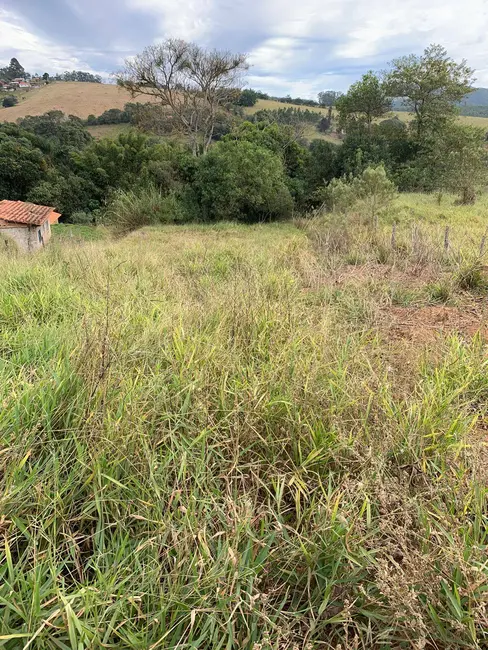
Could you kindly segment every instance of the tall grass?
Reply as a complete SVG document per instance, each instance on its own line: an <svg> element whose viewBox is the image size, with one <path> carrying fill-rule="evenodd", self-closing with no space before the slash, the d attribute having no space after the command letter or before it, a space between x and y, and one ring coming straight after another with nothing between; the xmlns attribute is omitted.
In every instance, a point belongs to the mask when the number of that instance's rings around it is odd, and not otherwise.
<svg viewBox="0 0 488 650"><path fill-rule="evenodd" d="M73 248L67 241L32 258L12 257L0 277L1 480L0 645L9 649L152 648L279 650L301 648L484 648L488 642L487 595L487 511L485 427L488 386L486 353L482 340L447 334L424 348L392 344L377 327L375 315L390 295L387 285L329 283L331 266L306 232L290 225L222 226L146 229L116 242L92 242Z"/></svg>

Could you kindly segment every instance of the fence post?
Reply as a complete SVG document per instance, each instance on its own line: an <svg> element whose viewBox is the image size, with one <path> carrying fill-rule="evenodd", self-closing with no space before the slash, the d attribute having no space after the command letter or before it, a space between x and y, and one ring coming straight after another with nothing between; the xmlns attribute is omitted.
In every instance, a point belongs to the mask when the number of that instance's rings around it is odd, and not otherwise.
<svg viewBox="0 0 488 650"><path fill-rule="evenodd" d="M412 227L412 252L414 252L415 253L417 249L417 226L415 223Z"/></svg>
<svg viewBox="0 0 488 650"><path fill-rule="evenodd" d="M449 234L450 230L449 226L446 226L444 236L444 250L447 252L449 249L450 244L449 239Z"/></svg>
<svg viewBox="0 0 488 650"><path fill-rule="evenodd" d="M484 253L485 244L486 242L487 233L486 230L481 240L480 247L479 256L482 257Z"/></svg>
<svg viewBox="0 0 488 650"><path fill-rule="evenodd" d="M396 249L396 222L393 222L392 228L391 243L392 249Z"/></svg>

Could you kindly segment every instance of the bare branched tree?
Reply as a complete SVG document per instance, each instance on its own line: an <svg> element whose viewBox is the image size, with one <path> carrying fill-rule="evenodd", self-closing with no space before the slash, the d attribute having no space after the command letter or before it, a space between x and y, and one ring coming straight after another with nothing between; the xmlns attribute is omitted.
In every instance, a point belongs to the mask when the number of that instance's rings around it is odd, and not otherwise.
<svg viewBox="0 0 488 650"><path fill-rule="evenodd" d="M159 100L160 104L171 109L175 128L188 136L194 155L206 152L210 145L218 114L225 106L238 97L241 77L248 68L245 55L214 50L210 51L199 46L181 40L169 39L160 44L149 46L139 56L126 60L125 70L117 75L117 84L128 90L133 96L146 95Z"/></svg>

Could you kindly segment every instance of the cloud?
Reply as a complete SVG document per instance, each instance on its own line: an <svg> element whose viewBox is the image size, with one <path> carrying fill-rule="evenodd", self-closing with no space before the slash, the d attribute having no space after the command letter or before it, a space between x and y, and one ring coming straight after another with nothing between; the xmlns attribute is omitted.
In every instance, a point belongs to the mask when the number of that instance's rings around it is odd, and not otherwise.
<svg viewBox="0 0 488 650"><path fill-rule="evenodd" d="M14 56L19 59L25 69L33 72L47 70L55 73L75 69L83 69L87 71L94 72L90 65L78 56L74 50L60 46L53 42L31 32L26 29L20 17L6 10L0 9L0 61L7 63L10 58Z"/></svg>
<svg viewBox="0 0 488 650"><path fill-rule="evenodd" d="M165 38L172 37L192 41L198 41L203 42L211 29L215 4L214 0L187 0L178 2L174 0L126 0L127 6L132 9L148 12L156 17L159 29L158 38Z"/></svg>
<svg viewBox="0 0 488 650"><path fill-rule="evenodd" d="M343 90L369 69L384 69L393 58L413 52L419 53L432 42L441 43L455 59L467 58L470 65L477 69L478 85L488 85L488 6L485 0L465 0L462 6L454 0L391 0L386 7L383 0L46 0L41 3L30 0L0 0L8 9L0 11L0 58L17 55L26 68L43 68L54 71L74 67L100 71L117 69L124 58L142 50L144 46L166 37L177 37L196 41L205 46L248 52L252 66L248 84L272 93L312 96L326 87Z"/></svg>

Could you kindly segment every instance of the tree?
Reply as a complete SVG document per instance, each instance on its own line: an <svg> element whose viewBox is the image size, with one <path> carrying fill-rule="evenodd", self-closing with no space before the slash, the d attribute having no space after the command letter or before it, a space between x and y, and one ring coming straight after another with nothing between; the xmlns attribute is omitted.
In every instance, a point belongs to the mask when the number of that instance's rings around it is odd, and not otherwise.
<svg viewBox="0 0 488 650"><path fill-rule="evenodd" d="M338 98L336 102L336 108L339 113L339 121L342 128L347 128L351 122L364 122L369 132L374 120L384 116L387 112L391 110L391 100L386 91L385 87L375 73L371 71L362 76L361 80L352 85L346 94Z"/></svg>
<svg viewBox="0 0 488 650"><path fill-rule="evenodd" d="M343 94L341 91L327 90L319 93L318 96L318 101L321 106L329 107L333 107L337 101Z"/></svg>
<svg viewBox="0 0 488 650"><path fill-rule="evenodd" d="M296 133L294 129L291 125L281 125L277 123L257 122L259 123L243 122L222 139L227 142L235 140L251 142L272 152L281 158L286 174L292 178L299 176L307 157L307 150L296 137Z"/></svg>
<svg viewBox="0 0 488 650"><path fill-rule="evenodd" d="M12 95L13 96L8 96L3 99L2 106L5 108L9 108L14 106L18 104L18 99L17 97Z"/></svg>
<svg viewBox="0 0 488 650"><path fill-rule="evenodd" d="M328 113L327 117L329 124L329 129L332 122L332 108L336 105L337 101L343 94L341 91L327 90L319 93L318 96L318 101L320 106L328 107Z"/></svg>
<svg viewBox="0 0 488 650"><path fill-rule="evenodd" d="M376 167L367 167L359 178L354 179L353 184L354 193L357 200L362 202L365 206L368 214L372 221L382 212L386 210L397 195L397 191L394 185L388 178L383 164Z"/></svg>
<svg viewBox="0 0 488 650"><path fill-rule="evenodd" d="M317 129L320 133L324 133L328 131L330 129L331 125L331 121L328 116L327 118L325 116L321 118L317 124Z"/></svg>
<svg viewBox="0 0 488 650"><path fill-rule="evenodd" d="M42 75L42 79L47 83L49 82L50 77L48 73L46 72Z"/></svg>
<svg viewBox="0 0 488 650"><path fill-rule="evenodd" d="M218 112L235 98L241 75L248 68L245 55L239 54L232 54L228 52L210 51L185 41L169 39L160 44L147 47L142 54L126 61L125 70L117 76L118 85L129 91L133 96L146 95L157 99L163 107L169 107L176 127L188 137L194 155L198 155L207 151L211 143Z"/></svg>
<svg viewBox="0 0 488 650"><path fill-rule="evenodd" d="M293 208L293 202L285 181L285 175L283 165L279 157L270 151L251 142L239 141L220 141L201 159L192 188L203 217L209 220L225 220L260 221L289 216Z"/></svg>
<svg viewBox="0 0 488 650"><path fill-rule="evenodd" d="M477 190L488 182L488 154L485 148L483 138L483 130L479 128L461 124L454 123L441 133L436 133L429 139L428 148L424 155L427 165L436 184L436 189L449 191L458 195L460 204L475 203Z"/></svg>
<svg viewBox="0 0 488 650"><path fill-rule="evenodd" d="M246 107L250 107L254 106L257 102L258 98L258 94L254 90L250 89L244 89L241 93L237 101L237 105Z"/></svg>
<svg viewBox="0 0 488 650"><path fill-rule="evenodd" d="M29 190L37 184L45 175L48 168L48 163L42 151L35 147L27 138L17 137L1 130L0 135L0 197L12 200L24 200Z"/></svg>
<svg viewBox="0 0 488 650"><path fill-rule="evenodd" d="M16 58L12 58L9 65L5 68L0 69L0 78L1 78L7 81L10 81L16 78L25 78L25 71L24 69Z"/></svg>
<svg viewBox="0 0 488 650"><path fill-rule="evenodd" d="M414 114L417 137L421 139L427 130L434 130L442 127L456 115L457 109L456 104L462 100L468 93L473 92L473 70L468 67L465 60L457 63L447 55L447 51L442 46L433 44L425 49L423 55L419 56L413 54L394 60L391 64L391 70L385 75L385 83L390 96L401 97L406 107Z"/></svg>
<svg viewBox="0 0 488 650"><path fill-rule="evenodd" d="M302 176L305 184L305 195L308 203L311 199L318 187L331 181L337 173L337 160L339 148L334 144L316 139L311 142L309 150L310 154L305 163Z"/></svg>

